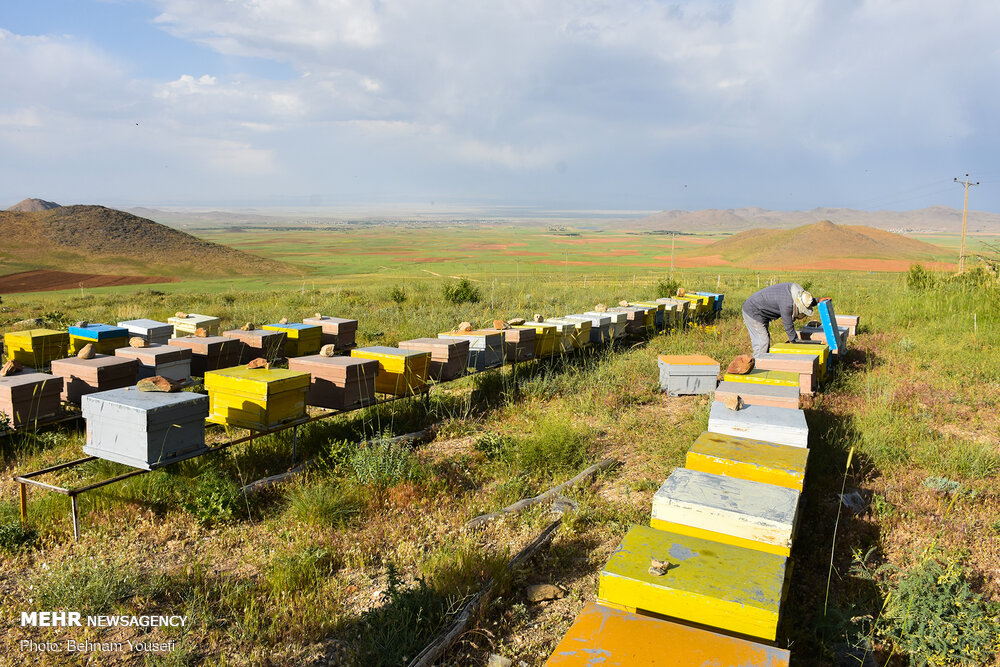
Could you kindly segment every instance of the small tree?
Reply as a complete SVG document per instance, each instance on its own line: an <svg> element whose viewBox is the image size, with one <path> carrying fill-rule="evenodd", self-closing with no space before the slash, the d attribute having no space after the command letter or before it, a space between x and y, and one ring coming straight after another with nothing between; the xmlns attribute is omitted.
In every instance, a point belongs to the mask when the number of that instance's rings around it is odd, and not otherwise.
<svg viewBox="0 0 1000 667"><path fill-rule="evenodd" d="M456 283L445 283L442 288L442 293L445 300L453 304L474 303L478 303L481 299L481 295L480 290L467 279L463 278Z"/></svg>

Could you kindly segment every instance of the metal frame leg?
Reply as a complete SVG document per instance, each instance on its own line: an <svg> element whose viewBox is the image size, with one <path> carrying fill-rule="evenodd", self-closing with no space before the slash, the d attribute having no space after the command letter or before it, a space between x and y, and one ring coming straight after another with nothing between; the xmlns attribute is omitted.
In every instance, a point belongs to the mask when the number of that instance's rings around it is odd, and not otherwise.
<svg viewBox="0 0 1000 667"><path fill-rule="evenodd" d="M79 528L79 518L77 496L74 494L70 496L71 506L71 517L75 542L79 540L80 531Z"/></svg>
<svg viewBox="0 0 1000 667"><path fill-rule="evenodd" d="M21 522L22 528L27 528L27 491L26 484L20 482L19 486L20 502Z"/></svg>

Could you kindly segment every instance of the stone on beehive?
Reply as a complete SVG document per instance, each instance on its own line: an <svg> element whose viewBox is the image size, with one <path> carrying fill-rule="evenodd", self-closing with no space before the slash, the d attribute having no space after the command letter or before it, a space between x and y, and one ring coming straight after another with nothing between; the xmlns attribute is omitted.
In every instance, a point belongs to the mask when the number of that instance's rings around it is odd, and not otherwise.
<svg viewBox="0 0 1000 667"><path fill-rule="evenodd" d="M9 360L0 367L0 377L7 377L19 372L24 368L22 364L14 360Z"/></svg>
<svg viewBox="0 0 1000 667"><path fill-rule="evenodd" d="M81 348L77 353L77 357L81 359L91 359L95 357L95 352L93 344L88 343Z"/></svg>
<svg viewBox="0 0 1000 667"><path fill-rule="evenodd" d="M326 357L331 357L335 356L336 352L336 347L330 343L326 345L322 346L319 352L320 355Z"/></svg>
<svg viewBox="0 0 1000 667"><path fill-rule="evenodd" d="M282 317L279 321L280 322L278 323L283 325L288 323L288 319L286 317Z"/></svg>
<svg viewBox="0 0 1000 667"><path fill-rule="evenodd" d="M129 339L129 346L133 348L144 348L149 346L145 338L139 337L133 337Z"/></svg>
<svg viewBox="0 0 1000 667"><path fill-rule="evenodd" d="M797 518L799 492L788 488L699 471L676 468L653 497L651 527L784 556L789 556Z"/></svg>
<svg viewBox="0 0 1000 667"><path fill-rule="evenodd" d="M728 366L726 371L727 373L744 374L754 369L755 365L754 357L750 355L737 355Z"/></svg>
<svg viewBox="0 0 1000 667"><path fill-rule="evenodd" d="M685 465L686 469L723 475L790 488L802 492L808 457L808 449L737 436L719 434L703 431L686 454Z"/></svg>
<svg viewBox="0 0 1000 667"><path fill-rule="evenodd" d="M172 380L163 376L156 375L139 380L136 386L140 391L149 392L157 392L170 393L179 391L184 385L184 383Z"/></svg>
<svg viewBox="0 0 1000 667"><path fill-rule="evenodd" d="M270 363L266 359L262 358L256 358L247 363L246 367L251 370L256 369L270 369Z"/></svg>
<svg viewBox="0 0 1000 667"><path fill-rule="evenodd" d="M508 324L512 326L518 325L522 325L526 322L525 318L517 317L518 318L513 318L508 321Z"/></svg>
<svg viewBox="0 0 1000 667"><path fill-rule="evenodd" d="M714 401L711 408L708 427L709 431L726 435L733 435L800 447L808 447L808 428L802 409L793 409L754 405L749 405L738 411L728 410L720 401Z"/></svg>

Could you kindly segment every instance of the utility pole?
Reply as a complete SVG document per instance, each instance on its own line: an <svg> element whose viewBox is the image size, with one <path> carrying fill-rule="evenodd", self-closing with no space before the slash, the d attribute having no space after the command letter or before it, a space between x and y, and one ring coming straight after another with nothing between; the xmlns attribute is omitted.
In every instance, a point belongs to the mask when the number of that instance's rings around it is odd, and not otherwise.
<svg viewBox="0 0 1000 667"><path fill-rule="evenodd" d="M963 182L954 177L954 182L964 185L964 201L962 223L962 231L959 264L959 273L964 272L965 246L966 237L967 217L969 190L970 186L979 186L980 182L970 183L969 178L969 174L967 173Z"/></svg>
<svg viewBox="0 0 1000 667"><path fill-rule="evenodd" d="M675 232L672 232L671 237L671 249L670 272L670 279L673 280L674 270L674 259L675 237Z"/></svg>

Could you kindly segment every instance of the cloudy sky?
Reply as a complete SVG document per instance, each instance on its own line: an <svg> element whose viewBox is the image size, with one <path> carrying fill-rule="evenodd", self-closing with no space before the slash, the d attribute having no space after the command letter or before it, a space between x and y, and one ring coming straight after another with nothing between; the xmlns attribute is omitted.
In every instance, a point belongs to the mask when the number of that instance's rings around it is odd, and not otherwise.
<svg viewBox="0 0 1000 667"><path fill-rule="evenodd" d="M470 205L649 210L758 206L786 210L830 206L901 210L939 204L961 207L963 190L951 180L968 172L983 185L972 190L971 208L1000 212L1000 103L1000 3L977 0L751 0L688 2L618 0L4 0L0 10L0 208L32 195L66 204L252 206L333 206L363 204Z"/></svg>

